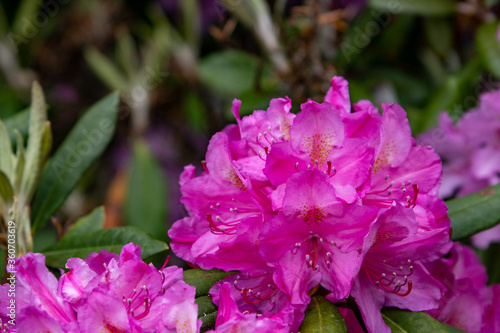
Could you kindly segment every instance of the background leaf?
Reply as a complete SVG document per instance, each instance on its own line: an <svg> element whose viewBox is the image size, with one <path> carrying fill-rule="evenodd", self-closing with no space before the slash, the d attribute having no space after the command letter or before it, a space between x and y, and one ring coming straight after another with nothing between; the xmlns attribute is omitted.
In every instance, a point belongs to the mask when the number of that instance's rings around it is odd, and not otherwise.
<svg viewBox="0 0 500 333"><path fill-rule="evenodd" d="M258 59L250 54L244 52L232 50L213 53L202 60L200 64L200 78L205 85L221 95L228 96L238 96L245 91L251 89L255 81L258 64Z"/></svg>
<svg viewBox="0 0 500 333"><path fill-rule="evenodd" d="M167 201L166 182L159 164L154 157L146 143L141 140L136 140L133 146L133 156L130 171L124 218L127 225L135 226L150 234L156 239L167 240L166 213Z"/></svg>
<svg viewBox="0 0 500 333"><path fill-rule="evenodd" d="M8 132L11 143L16 141L16 135L14 130L18 130L23 137L27 137L28 129L30 114L30 110L29 108L15 114L4 120L4 124Z"/></svg>
<svg viewBox="0 0 500 333"><path fill-rule="evenodd" d="M56 211L75 187L84 173L102 153L114 134L116 123L118 100L118 93L112 93L92 106L83 116L74 127L44 169L32 206L32 216L33 224L32 229L34 233L41 228Z"/></svg>
<svg viewBox="0 0 500 333"><path fill-rule="evenodd" d="M480 57L483 63L488 70L494 75L498 78L500 78L500 41L498 41L496 37L497 29L499 25L499 21L494 21L483 25L478 29L476 37L476 47Z"/></svg>
<svg viewBox="0 0 500 333"><path fill-rule="evenodd" d="M203 270L198 268L194 269L184 270L183 274L185 282L190 285L196 287L196 297L204 296L208 295L208 292L213 285L217 282L227 277L236 273L237 272L226 272L219 270L214 269L212 270Z"/></svg>
<svg viewBox="0 0 500 333"><path fill-rule="evenodd" d="M104 229L82 234L80 233L65 237L59 242L42 251L46 258L46 264L50 266L59 268L64 267L68 259L73 257L84 258L92 252L98 253L102 250L106 250L110 252L119 253L124 245L132 242L136 245L141 246L142 251L141 255L143 259L168 249L168 245L161 241L156 240L141 230L133 227L120 227L116 228Z"/></svg>
<svg viewBox="0 0 500 333"><path fill-rule="evenodd" d="M311 298L311 301L306 310L306 314L299 330L304 333L313 332L321 333L322 332L347 332L347 326L340 312L334 304L322 296L316 295Z"/></svg>
<svg viewBox="0 0 500 333"><path fill-rule="evenodd" d="M446 201L448 209L448 215L451 221L452 231L452 240L459 240L473 235L481 231L492 227L500 222L500 184L498 184L475 193L462 197Z"/></svg>
<svg viewBox="0 0 500 333"><path fill-rule="evenodd" d="M372 8L385 11L388 11L395 14L414 14L432 16L440 16L453 14L455 11L457 6L457 2L450 0L400 0L396 1L390 0L370 0L369 4Z"/></svg>
<svg viewBox="0 0 500 333"><path fill-rule="evenodd" d="M446 325L440 322L423 312L414 312L393 308L384 308L382 311L382 315L385 322L391 329L393 333L412 333L431 332L433 333L464 332L456 328Z"/></svg>
<svg viewBox="0 0 500 333"><path fill-rule="evenodd" d="M66 238L77 237L82 234L93 232L99 230L101 230L104 224L105 217L104 208L105 207L101 206L96 208L89 214L79 219L72 225L62 239L63 240Z"/></svg>

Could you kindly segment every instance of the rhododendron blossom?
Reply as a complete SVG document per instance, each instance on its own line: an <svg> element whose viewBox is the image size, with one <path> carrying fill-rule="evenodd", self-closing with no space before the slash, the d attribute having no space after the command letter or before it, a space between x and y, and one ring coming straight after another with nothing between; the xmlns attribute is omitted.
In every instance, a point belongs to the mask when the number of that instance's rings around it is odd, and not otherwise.
<svg viewBox="0 0 500 333"><path fill-rule="evenodd" d="M255 321L255 313L269 319L290 308L292 321L300 320L314 290L320 286L331 292L328 297L333 303L353 295L370 332L389 331L380 314L381 306L392 306L419 311L437 308L446 288L426 269L425 263L437 259L450 249L450 229L446 206L437 196L441 180L441 163L438 155L429 147L415 145L405 111L397 104L382 104L382 114L368 101L361 101L351 106L347 81L335 76L323 103L309 101L301 105L301 112L296 115L290 112L292 104L288 98L271 100L269 109L240 118L238 111L242 102L234 100L232 110L238 124L228 126L211 138L202 172L197 176L194 166L187 166L181 177L182 200L189 215L175 223L169 232L173 251L182 258L205 269L215 268L240 271L242 280L231 278L214 290L215 299L224 304L226 315L219 314L217 330L223 331L224 324L244 330L246 321ZM250 315L240 315L241 311L248 311Z"/></svg>
<svg viewBox="0 0 500 333"><path fill-rule="evenodd" d="M486 187L500 183L500 90L484 93L480 97L477 108L470 110L455 124L449 115L444 112L440 115L438 127L423 134L419 139L423 142L433 146L443 159L443 182L439 194L443 198L448 198L454 196L463 196L480 190ZM500 241L500 225L477 234L472 237L474 245L484 249L488 247L490 243Z"/></svg>
<svg viewBox="0 0 500 333"><path fill-rule="evenodd" d="M93 252L84 260L77 258L69 259L67 265L68 271L58 281L45 265L44 255L30 253L18 259L16 264L17 292L17 325L8 329L15 329L19 332L45 331L54 332L182 332L197 332L202 323L197 319L198 313L197 306L194 302L195 288L183 282L182 269L172 266L158 270L151 264L144 263L140 256L141 248L131 243L124 246L119 256L103 250L98 254ZM0 303L5 304L9 301L7 283L1 287ZM3 323L8 322L7 306L3 306L0 315Z"/></svg>

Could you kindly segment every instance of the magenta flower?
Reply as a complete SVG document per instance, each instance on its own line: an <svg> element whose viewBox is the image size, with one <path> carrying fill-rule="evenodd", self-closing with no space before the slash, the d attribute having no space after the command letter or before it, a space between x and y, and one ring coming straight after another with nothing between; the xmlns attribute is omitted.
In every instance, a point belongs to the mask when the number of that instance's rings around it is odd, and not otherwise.
<svg viewBox="0 0 500 333"><path fill-rule="evenodd" d="M291 331L290 324L294 322L293 317L293 309L288 307L275 314L268 312L263 314L251 313L247 311L243 312L240 311L237 304L232 295L230 282L225 282L220 287L218 296L215 301L219 306L218 314L215 325L215 331L209 332L224 333L236 332L261 333L271 333L278 332L287 333Z"/></svg>
<svg viewBox="0 0 500 333"><path fill-rule="evenodd" d="M446 288L444 297L439 303L439 307L433 310L426 311L432 316L441 321L471 333L478 332L482 332L483 318L486 314L485 312L487 304L487 290L485 286L487 279L486 270L477 257L472 249L457 242L454 245L449 258L443 258L437 261L427 264L429 271L444 284ZM498 314L498 306L493 306L491 309ZM495 319L489 321L493 326Z"/></svg>
<svg viewBox="0 0 500 333"><path fill-rule="evenodd" d="M241 311L263 315L266 311L277 315L290 305L294 310L293 320L310 301L309 293L320 285L330 291L332 301L340 301L350 294L355 295L370 330L382 321L380 310L384 304L408 309L425 310L437 307L444 287L427 271L423 263L437 258L448 250L450 229L446 205L437 197L441 173L440 158L430 147L415 146L405 111L397 104L383 104L383 115L368 101L361 101L351 107L347 81L335 76L323 103L305 102L296 116L290 113L290 99L273 99L267 111L258 111L241 119L238 112L241 101L234 100L232 110L238 125L230 125L211 139L202 174L196 177L194 166L187 166L180 179L182 198L189 216L175 223L169 233L173 250L180 257L201 267L240 271L241 280L226 279L233 293L227 304L236 304L219 323L218 328L255 320L236 314ZM390 279L396 269L398 278ZM382 273L388 277L381 282ZM390 256L391 263L384 262Z"/></svg>
<svg viewBox="0 0 500 333"><path fill-rule="evenodd" d="M70 271L64 274L59 281L46 268L44 255L31 253L19 259L17 275L18 280L16 296L18 313L16 329L20 332L39 331L62 332L98 332L102 331L123 332L198 332L202 320L197 320L198 313L197 306L194 302L195 288L187 285L182 279L182 269L172 266L158 270L151 264L144 263L140 256L141 248L131 243L124 246L119 256L103 251L89 255L85 260L73 258L68 261L67 267ZM0 299L2 303L8 302L8 284L2 286ZM8 313L1 312L2 323L8 321Z"/></svg>
<svg viewBox="0 0 500 333"><path fill-rule="evenodd" d="M430 274L421 261L427 261L437 259L447 252L450 248L449 235L449 228L435 229L431 231L418 231L418 223L415 219L413 211L400 205L396 205L384 213L375 223L371 225L372 229L365 240L365 248L366 254L358 276L353 286L351 294L355 299L358 305L366 326L370 332L390 332L389 328L384 322L380 313L383 306L389 306L416 311L428 310L438 307L438 302L442 297L444 286Z"/></svg>
<svg viewBox="0 0 500 333"><path fill-rule="evenodd" d="M482 94L477 108L469 111L454 125L452 120L448 114L444 113L440 115L438 127L430 130L422 135L419 140L424 143L432 145L436 151L443 159L443 178L439 196L445 199L454 195L461 196L478 191L486 187L500 183L500 108L500 90ZM474 245L483 249L488 247L490 243L500 241L500 225L471 237Z"/></svg>
<svg viewBox="0 0 500 333"><path fill-rule="evenodd" d="M64 301L62 296L58 291L58 282L55 276L49 271L45 265L45 256L35 253L29 253L25 256L17 259L16 264L15 278L16 292L16 325L14 326L7 324L10 329L15 329L19 332L27 332L35 330L43 331L50 330L56 332L66 332L76 329L76 316L71 306ZM4 324L10 319L8 307L11 297L9 297L9 283L2 285L0 297L1 311L1 317Z"/></svg>

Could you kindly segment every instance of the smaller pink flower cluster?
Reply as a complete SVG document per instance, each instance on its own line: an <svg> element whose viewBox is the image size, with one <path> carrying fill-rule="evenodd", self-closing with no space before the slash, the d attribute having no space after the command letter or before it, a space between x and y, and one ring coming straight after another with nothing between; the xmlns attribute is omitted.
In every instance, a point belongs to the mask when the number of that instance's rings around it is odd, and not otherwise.
<svg viewBox="0 0 500 333"><path fill-rule="evenodd" d="M137 332L198 332L202 321L197 319L198 309L195 303L195 288L188 285L183 281L182 269L175 266L157 269L151 264L147 264L142 261L140 247L131 243L124 246L119 256L105 251L90 254L85 260L74 258L69 259L66 265L69 272L63 274L59 280L45 267L45 258L42 254L30 253L18 259L16 264L15 279L15 318L10 315L9 308L13 295L9 293L10 283L2 285L0 293L0 316L3 332L50 332L54 333Z"/></svg>
<svg viewBox="0 0 500 333"><path fill-rule="evenodd" d="M229 278L213 288L214 301L225 311L219 312L216 332L230 331L229 327L244 327L248 322L274 321L275 325L269 332L286 332L298 330L311 294L320 287L330 292L329 299L334 303L352 295L358 305L365 324L370 332L391 332L379 312L384 305L417 311L436 309L447 288L427 270L426 264L442 257L451 247L449 221L445 204L437 195L440 184L441 164L439 156L429 147L415 145L405 111L397 104L383 104L383 115L368 101L361 101L351 107L347 81L335 76L322 104L311 101L301 104L301 112L294 115L289 98L272 99L268 111L257 111L241 119L238 112L241 102L235 99L232 110L238 125L230 125L211 138L201 175L196 175L194 166L187 166L180 178L182 200L190 216L176 222L169 231L173 251L182 258L205 269L236 270L242 272Z"/></svg>
<svg viewBox="0 0 500 333"><path fill-rule="evenodd" d="M484 93L480 97L478 107L465 113L463 117L455 124L448 113L444 112L440 114L438 127L430 130L420 136L419 141L432 146L443 159L443 178L439 196L443 198L448 198L454 196L463 196L481 190L486 187L500 183L500 90ZM485 249L492 242L500 242L500 225L476 235L472 239L475 246Z"/></svg>

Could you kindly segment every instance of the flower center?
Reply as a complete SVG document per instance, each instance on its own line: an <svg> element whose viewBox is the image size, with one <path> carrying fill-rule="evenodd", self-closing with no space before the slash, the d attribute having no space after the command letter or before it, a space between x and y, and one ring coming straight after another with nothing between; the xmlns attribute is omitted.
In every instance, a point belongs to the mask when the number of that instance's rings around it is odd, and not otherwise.
<svg viewBox="0 0 500 333"><path fill-rule="evenodd" d="M292 252L294 254L298 253L299 249L303 248L305 252L305 258L308 267L313 269L315 271L319 269L320 260L324 260L326 266L329 270L332 262L332 254L329 248L335 246L335 241L328 241L321 237L321 236L310 231L309 236L302 241L295 243Z"/></svg>
<svg viewBox="0 0 500 333"><path fill-rule="evenodd" d="M261 273L253 274L248 273L246 274L238 275L233 283L235 288L240 291L243 298L248 304L257 304L262 301L269 300L277 294L279 290L272 278L272 274L266 271Z"/></svg>
<svg viewBox="0 0 500 333"><path fill-rule="evenodd" d="M409 295L412 289L413 283L408 279L413 273L413 268L411 260L409 259L405 261L397 262L391 262L387 260L365 260L363 264L363 268L371 283L383 290L383 291L404 297Z"/></svg>
<svg viewBox="0 0 500 333"><path fill-rule="evenodd" d="M126 307L127 311L130 315L139 320L145 317L150 312L151 301L149 297L149 292L146 286L142 285L138 293L135 287L131 294L128 298L124 295L122 301ZM143 313L136 314L137 310L142 307L144 307ZM141 302L140 300L144 300Z"/></svg>

